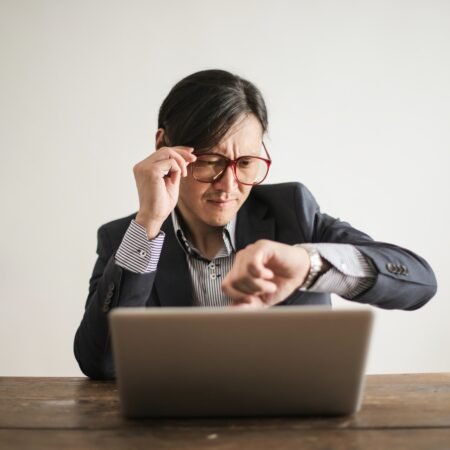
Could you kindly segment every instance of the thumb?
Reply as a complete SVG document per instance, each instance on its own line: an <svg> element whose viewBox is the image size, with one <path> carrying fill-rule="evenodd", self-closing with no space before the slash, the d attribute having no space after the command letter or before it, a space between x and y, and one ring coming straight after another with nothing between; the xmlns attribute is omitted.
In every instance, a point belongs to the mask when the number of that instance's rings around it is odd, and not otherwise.
<svg viewBox="0 0 450 450"><path fill-rule="evenodd" d="M249 264L248 271L253 277L265 279L272 279L274 276L273 271L269 268L267 263L269 260L268 255L266 255L264 251L257 252L253 261Z"/></svg>

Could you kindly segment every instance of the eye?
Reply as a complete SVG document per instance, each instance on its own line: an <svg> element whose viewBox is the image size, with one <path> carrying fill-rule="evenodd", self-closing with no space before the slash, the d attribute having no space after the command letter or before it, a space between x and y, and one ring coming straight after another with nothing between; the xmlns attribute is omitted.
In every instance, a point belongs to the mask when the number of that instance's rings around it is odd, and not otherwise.
<svg viewBox="0 0 450 450"><path fill-rule="evenodd" d="M242 169L249 168L256 164L258 161L259 160L253 157L243 157L239 159L238 163L238 167Z"/></svg>
<svg viewBox="0 0 450 450"><path fill-rule="evenodd" d="M197 155L197 159L194 163L194 167L200 170L208 170L208 169L216 171L221 171L226 164L226 159L225 159L219 155L209 154L205 154L203 155Z"/></svg>
<svg viewBox="0 0 450 450"><path fill-rule="evenodd" d="M221 160L220 159L219 157L212 155L198 155L197 158L196 162L198 162L206 164L212 164L216 163Z"/></svg>

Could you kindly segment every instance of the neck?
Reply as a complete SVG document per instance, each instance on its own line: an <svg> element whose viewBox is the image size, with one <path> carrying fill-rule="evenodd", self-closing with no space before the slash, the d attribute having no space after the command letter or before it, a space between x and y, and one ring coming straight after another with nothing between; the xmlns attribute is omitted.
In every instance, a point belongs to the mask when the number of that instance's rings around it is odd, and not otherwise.
<svg viewBox="0 0 450 450"><path fill-rule="evenodd" d="M178 219L182 227L183 231L191 242L203 256L210 260L215 256L223 244L223 227L215 227L202 223L190 224L178 209Z"/></svg>
<svg viewBox="0 0 450 450"><path fill-rule="evenodd" d="M219 228L214 230L209 230L209 234L205 233L189 234L189 236L194 246L198 249L201 254L209 260L212 260L219 250L223 245L223 228Z"/></svg>

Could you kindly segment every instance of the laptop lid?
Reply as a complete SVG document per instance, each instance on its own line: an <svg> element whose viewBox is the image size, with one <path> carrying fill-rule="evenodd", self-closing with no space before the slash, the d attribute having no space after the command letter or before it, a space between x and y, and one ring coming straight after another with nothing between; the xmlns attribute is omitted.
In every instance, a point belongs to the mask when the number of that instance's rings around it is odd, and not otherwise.
<svg viewBox="0 0 450 450"><path fill-rule="evenodd" d="M278 307L261 310L242 310L229 308L205 309L191 308L116 308L110 315L114 359L122 410L127 417L186 417L320 415L340 415L353 413L360 408L365 367L373 316L371 309L340 310L318 307Z"/></svg>

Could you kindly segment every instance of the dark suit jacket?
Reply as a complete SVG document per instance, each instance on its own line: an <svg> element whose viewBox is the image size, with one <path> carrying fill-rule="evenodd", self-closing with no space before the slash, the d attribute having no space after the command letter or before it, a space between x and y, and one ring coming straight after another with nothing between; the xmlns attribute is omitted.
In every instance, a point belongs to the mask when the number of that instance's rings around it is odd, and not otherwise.
<svg viewBox="0 0 450 450"><path fill-rule="evenodd" d="M373 241L369 236L353 228L348 224L321 212L317 203L307 188L297 182L273 185L263 185L254 187L249 197L238 212L236 230L236 245L238 250L260 239L268 239L288 244L311 242L351 243L372 261L378 272L374 285L352 300L388 309L414 310L422 306L435 294L437 287L433 271L425 260L408 250L390 244ZM116 265L114 256L131 221L136 214L102 225L98 231L98 256L91 279L84 315L75 337L74 350L81 369L85 374L93 378L113 378L114 373L107 318L110 309L118 306L169 307L192 306L191 282L185 255L176 239L170 217L164 222L163 229L166 235L157 270L148 274L135 274ZM302 292L297 290L279 305L331 305L330 294Z"/></svg>

